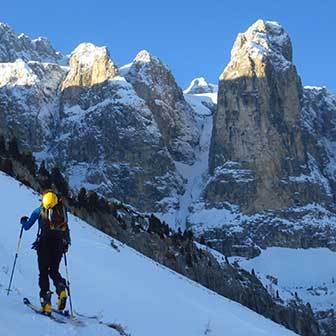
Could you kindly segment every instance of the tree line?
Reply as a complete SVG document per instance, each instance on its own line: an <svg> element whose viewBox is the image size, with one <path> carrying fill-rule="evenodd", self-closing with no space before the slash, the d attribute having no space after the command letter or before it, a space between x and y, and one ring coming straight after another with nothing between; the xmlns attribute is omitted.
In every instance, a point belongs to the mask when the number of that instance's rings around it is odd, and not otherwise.
<svg viewBox="0 0 336 336"><path fill-rule="evenodd" d="M49 164L48 166L44 160L38 165L32 152L20 150L20 146L16 137L12 137L6 141L4 136L0 134L0 170L13 177L29 187L33 187L29 181L28 177L15 172L15 163L19 163L22 166L27 169L29 173L38 184L38 191L41 193L46 190L51 189L55 190L61 196L66 199L69 205L86 209L89 213L98 212L104 212L109 213L116 217L122 225L124 220L118 215L118 209L129 211L127 207L120 202L111 202L104 197L91 190L87 191L85 187L80 188L79 192L75 196L72 192L67 181L57 164ZM178 231L173 231L166 222L161 220L153 214L146 216L148 220L148 228L140 228L151 234L158 234L162 240L170 236L172 240L177 246L180 242L187 241L192 241L194 237L191 230L186 230L183 232L179 227ZM133 229L136 229L135 220Z"/></svg>

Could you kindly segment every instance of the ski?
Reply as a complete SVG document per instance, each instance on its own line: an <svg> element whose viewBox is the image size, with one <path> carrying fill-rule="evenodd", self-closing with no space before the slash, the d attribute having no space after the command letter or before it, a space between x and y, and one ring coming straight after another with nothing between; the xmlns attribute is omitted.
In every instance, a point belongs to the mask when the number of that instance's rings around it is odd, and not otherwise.
<svg viewBox="0 0 336 336"><path fill-rule="evenodd" d="M54 308L52 308L52 312L67 318L71 317L69 311L67 310L60 311Z"/></svg>
<svg viewBox="0 0 336 336"><path fill-rule="evenodd" d="M76 326L85 326L84 322L78 319L74 316L71 316L71 315L68 310L60 311L53 308L52 311L54 313L63 317L71 324L75 325Z"/></svg>
<svg viewBox="0 0 336 336"><path fill-rule="evenodd" d="M32 304L28 298L24 298L23 301L24 304L36 313L42 316L49 318L54 321L61 324L66 324L67 322L62 319L55 317L57 316L52 315L48 315L42 312L41 309L36 306Z"/></svg>
<svg viewBox="0 0 336 336"><path fill-rule="evenodd" d="M95 319L95 320L99 321L100 317L97 315L87 315L80 313L76 311L77 312L75 312L77 316L87 319Z"/></svg>

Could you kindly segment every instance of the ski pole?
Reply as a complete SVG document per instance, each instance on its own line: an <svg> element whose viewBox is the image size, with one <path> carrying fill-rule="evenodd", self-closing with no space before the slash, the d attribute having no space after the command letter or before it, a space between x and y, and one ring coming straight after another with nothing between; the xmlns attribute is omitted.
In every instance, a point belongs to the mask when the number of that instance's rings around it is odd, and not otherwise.
<svg viewBox="0 0 336 336"><path fill-rule="evenodd" d="M14 272L17 260L19 251L22 238L23 232L23 226L21 226L20 235L19 234L19 239L16 252L13 266L10 279L9 285L7 291L7 296L9 295L11 288L13 278L14 274Z"/></svg>
<svg viewBox="0 0 336 336"><path fill-rule="evenodd" d="M73 313L72 301L70 289L69 275L68 270L67 260L66 253L64 253L64 260L66 272L66 274L67 288L69 296L70 310L71 315L72 317L74 316Z"/></svg>

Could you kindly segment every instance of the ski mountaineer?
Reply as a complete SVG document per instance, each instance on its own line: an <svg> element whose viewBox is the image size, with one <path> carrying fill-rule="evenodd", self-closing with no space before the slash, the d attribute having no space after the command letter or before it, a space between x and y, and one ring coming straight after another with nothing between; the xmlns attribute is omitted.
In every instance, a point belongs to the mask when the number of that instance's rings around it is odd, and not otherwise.
<svg viewBox="0 0 336 336"><path fill-rule="evenodd" d="M57 309L62 312L65 308L68 295L67 293L66 282L59 272L59 267L63 254L67 252L68 248L71 243L67 217L67 212L62 199L57 197L56 193L51 190L47 190L42 195L42 202L41 206L34 210L29 218L27 216L23 216L20 221L25 231L29 230L38 219L38 229L37 240L33 244L32 248L37 250L39 275L40 299L43 313L49 315L52 313L51 297L52 293L49 287L49 277L52 279L58 295Z"/></svg>

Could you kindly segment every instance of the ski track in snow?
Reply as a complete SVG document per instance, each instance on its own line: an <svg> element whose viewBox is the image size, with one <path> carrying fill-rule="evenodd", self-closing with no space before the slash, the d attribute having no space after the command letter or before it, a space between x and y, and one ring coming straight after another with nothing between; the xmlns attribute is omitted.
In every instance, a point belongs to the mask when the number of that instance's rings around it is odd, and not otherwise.
<svg viewBox="0 0 336 336"><path fill-rule="evenodd" d="M68 260L74 310L86 315L98 315L105 322L115 322L125 326L128 333L134 336L202 336L209 325L211 330L210 336L242 336L248 334L252 336L288 336L294 333L242 306L219 295L153 261L130 248L114 240L120 252L110 246L111 238L70 214L69 219L73 243L70 249ZM2 237L0 244L0 335L12 336L21 335L33 336L118 335L117 331L100 324L95 319L85 319L86 327L82 328L69 325L60 325L42 316L32 313L21 301L26 295L34 304L38 302L38 279L36 253L30 247L35 238L37 226L24 233L13 283L13 291L8 298L6 292L20 228L19 219L22 215L28 214L39 205L39 196L9 177L0 172L0 211L2 215ZM62 262L61 272L65 274Z"/></svg>

